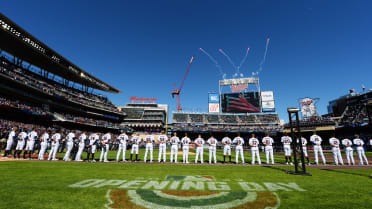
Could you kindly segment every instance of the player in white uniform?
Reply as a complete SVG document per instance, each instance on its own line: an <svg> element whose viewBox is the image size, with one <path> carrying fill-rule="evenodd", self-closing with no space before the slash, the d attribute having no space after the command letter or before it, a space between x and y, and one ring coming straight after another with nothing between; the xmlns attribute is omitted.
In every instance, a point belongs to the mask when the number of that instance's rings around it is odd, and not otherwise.
<svg viewBox="0 0 372 209"><path fill-rule="evenodd" d="M301 143L304 155L304 157L306 157L308 165L310 165L310 163L307 151L307 139L303 137L301 137Z"/></svg>
<svg viewBox="0 0 372 209"><path fill-rule="evenodd" d="M147 135L145 139L145 144L146 142L145 146L146 150L145 149L144 161L146 164L147 156L148 152L150 152L150 163L154 162L153 161L153 144L155 140L154 141L154 136L152 135Z"/></svg>
<svg viewBox="0 0 372 209"><path fill-rule="evenodd" d="M237 137L234 138L233 143L237 145L235 146L236 156L236 161L235 161L237 165L239 162L239 153L241 157L242 164L244 164L244 160L243 147L244 142L243 138L240 137L240 133L238 133Z"/></svg>
<svg viewBox="0 0 372 209"><path fill-rule="evenodd" d="M129 139L128 136L127 137L125 130L123 133L119 135L118 139L119 143L118 153L117 154L116 161L118 162L120 158L120 154L122 150L123 153L122 160L124 162L126 161L125 158L126 149L128 140Z"/></svg>
<svg viewBox="0 0 372 209"><path fill-rule="evenodd" d="M59 144L60 138L61 140L61 135L58 130L52 135L51 139L52 137L52 142L51 149L49 154L48 159L49 160L57 161L59 159L56 159L56 154L58 150Z"/></svg>
<svg viewBox="0 0 372 209"><path fill-rule="evenodd" d="M227 137L229 136L227 135L222 139L222 143L224 146L224 164L226 161L225 162L226 158L226 154L228 154L229 158L229 162L231 163L231 145L232 141L231 138Z"/></svg>
<svg viewBox="0 0 372 209"><path fill-rule="evenodd" d="M195 139L194 143L196 147L196 152L195 163L199 162L198 161L198 157L200 156L200 162L203 163L203 146L205 143L204 139L202 138L200 134L199 134L197 139Z"/></svg>
<svg viewBox="0 0 372 209"><path fill-rule="evenodd" d="M47 131L45 130L40 139L40 150L38 155L38 159L40 160L44 160L44 155L47 148L47 144L49 137L49 135Z"/></svg>
<svg viewBox="0 0 372 209"><path fill-rule="evenodd" d="M189 163L188 159L189 147L189 146L191 142L190 138L186 135L188 134L186 132L185 135L181 140L183 152L183 163Z"/></svg>
<svg viewBox="0 0 372 209"><path fill-rule="evenodd" d="M63 160L65 161L69 161L71 160L70 158L70 154L73 147L73 142L75 137L75 133L76 132L72 131L71 132L67 134L66 139L66 144L67 150L64 156Z"/></svg>
<svg viewBox="0 0 372 209"><path fill-rule="evenodd" d="M329 138L329 143L332 147L332 150L334 158L335 163L337 166L340 162L341 165L343 165L343 160L341 154L340 149L339 147L340 143L339 139L335 138L335 137L334 133L330 139Z"/></svg>
<svg viewBox="0 0 372 209"><path fill-rule="evenodd" d="M163 162L166 162L166 144L168 140L168 138L164 133L164 131L162 131L162 134L158 137L159 143L159 153L158 160L159 164L161 161L161 157L163 154Z"/></svg>
<svg viewBox="0 0 372 209"><path fill-rule="evenodd" d="M258 147L260 142L259 141L256 137L255 139L255 134L252 134L250 139L249 140L249 144L251 147L252 158L252 162L251 162L253 166L255 163L255 154L257 157L257 159L259 166L261 163L259 152L259 148Z"/></svg>
<svg viewBox="0 0 372 209"><path fill-rule="evenodd" d="M27 152L28 154L28 159L31 159L31 155L33 151L36 138L37 138L37 131L36 133L35 129L34 127L30 133L28 133L28 138L26 142L26 146L23 156L24 160L26 157Z"/></svg>
<svg viewBox="0 0 372 209"><path fill-rule="evenodd" d="M11 153L14 140L14 138L16 135L17 127L13 127L11 131L8 136L6 147L4 155L4 157L9 157L7 156L11 154ZM15 151L14 153L14 157L16 155Z"/></svg>
<svg viewBox="0 0 372 209"><path fill-rule="evenodd" d="M135 162L136 161L138 160L139 146L141 144L142 140L139 136L139 134L138 134L134 136L132 136L131 140L132 146L130 158L131 161L133 161L132 158L134 153L136 154L136 158Z"/></svg>
<svg viewBox="0 0 372 209"><path fill-rule="evenodd" d="M214 164L218 163L217 162L216 157L216 151L217 141L214 137L213 134L207 141L207 142L209 146L209 164L213 163L212 162L212 158L214 158Z"/></svg>
<svg viewBox="0 0 372 209"><path fill-rule="evenodd" d="M109 162L107 158L108 153L109 149L109 143L111 139L111 133L109 132L105 134L104 134L102 138L102 145L100 158L100 162Z"/></svg>
<svg viewBox="0 0 372 209"><path fill-rule="evenodd" d="M347 159L348 165L351 165L352 162L352 165L355 165L355 163L353 155L353 150L352 146L353 144L351 140L346 138L342 140L342 144L344 145L344 149Z"/></svg>
<svg viewBox="0 0 372 209"><path fill-rule="evenodd" d="M273 146L274 141L269 135L269 133L266 133L266 135L262 140L262 142L265 146L266 160L266 164L269 164L270 162L270 157L271 159L271 164L275 165L274 164L273 149L272 144Z"/></svg>
<svg viewBox="0 0 372 209"><path fill-rule="evenodd" d="M172 163L174 159L174 163L177 163L178 148L178 144L180 141L178 136L177 138L177 134L175 131L173 137L170 138L171 147L171 151L170 162Z"/></svg>
<svg viewBox="0 0 372 209"><path fill-rule="evenodd" d="M367 157L366 157L363 145L364 145L364 141L361 139L360 139L358 135L356 135L354 141L353 139L353 143L357 146L357 151L360 161L360 165L363 165L363 158L365 161L367 166L369 164L368 161Z"/></svg>
<svg viewBox="0 0 372 209"><path fill-rule="evenodd" d="M291 166L292 164L293 166L291 155L291 147L290 147L292 142L292 138L291 137L286 134L288 133L284 133L284 136L281 137L281 142L283 143L284 153L287 166L289 162Z"/></svg>
<svg viewBox="0 0 372 209"><path fill-rule="evenodd" d="M75 158L75 161L84 161L81 159L81 155L84 149L85 145L85 141L87 137L86 134L86 132L84 132L80 134L79 139L78 147L78 151Z"/></svg>
<svg viewBox="0 0 372 209"><path fill-rule="evenodd" d="M96 147L100 136L98 132L97 133L93 133L89 136L89 140L87 156L87 160L90 161L90 155L92 155L91 161L96 163L95 158Z"/></svg>
<svg viewBox="0 0 372 209"><path fill-rule="evenodd" d="M313 132L313 134L310 138L310 140L313 144L314 142L314 152L315 158L315 162L318 166L318 153L319 153L322 159L324 166L326 163L326 162L322 149L321 145L322 139L320 136L316 135L316 132Z"/></svg>
<svg viewBox="0 0 372 209"><path fill-rule="evenodd" d="M20 159L20 156L25 144L26 138L27 140L27 136L26 132L22 131L18 134L18 141L16 146L17 158ZM16 155L14 153L14 159Z"/></svg>

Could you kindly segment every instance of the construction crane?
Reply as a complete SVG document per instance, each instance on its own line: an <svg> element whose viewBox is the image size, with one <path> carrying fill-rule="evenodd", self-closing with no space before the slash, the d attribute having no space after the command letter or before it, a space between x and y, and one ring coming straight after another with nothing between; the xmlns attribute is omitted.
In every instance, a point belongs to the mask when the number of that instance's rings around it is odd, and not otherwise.
<svg viewBox="0 0 372 209"><path fill-rule="evenodd" d="M173 99L176 94L177 100L177 111L180 112L182 110L180 102L180 96L181 90L183 86L185 80L187 76L194 58L194 56L192 56L190 61L189 62L186 72L181 83L180 88L179 86L178 90L175 84L174 87L175 90L171 92L172 97Z"/></svg>

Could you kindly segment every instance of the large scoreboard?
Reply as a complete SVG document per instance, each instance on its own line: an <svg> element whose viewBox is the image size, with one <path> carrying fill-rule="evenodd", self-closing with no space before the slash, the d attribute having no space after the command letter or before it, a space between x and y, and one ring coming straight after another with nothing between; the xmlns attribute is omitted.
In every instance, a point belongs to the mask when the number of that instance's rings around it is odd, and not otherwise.
<svg viewBox="0 0 372 209"><path fill-rule="evenodd" d="M238 93L229 93L221 94L221 100L222 112L227 113L253 113L260 112L261 108L260 101L260 93L258 92L242 92Z"/></svg>

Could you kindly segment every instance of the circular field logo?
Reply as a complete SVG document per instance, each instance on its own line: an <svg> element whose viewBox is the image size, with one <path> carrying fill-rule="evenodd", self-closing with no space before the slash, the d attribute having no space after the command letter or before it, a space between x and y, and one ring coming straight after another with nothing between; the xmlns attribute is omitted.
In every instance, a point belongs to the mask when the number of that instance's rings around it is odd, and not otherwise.
<svg viewBox="0 0 372 209"><path fill-rule="evenodd" d="M227 192L205 191L181 191L167 190L163 191L155 190L132 190L110 189L107 193L107 198L109 203L105 205L108 208L154 208L158 209L177 208L222 208L263 208L261 209L270 208L278 208L280 203L278 196L273 192ZM214 181L214 178L210 176L167 176L166 180L176 180L181 181L185 180Z"/></svg>

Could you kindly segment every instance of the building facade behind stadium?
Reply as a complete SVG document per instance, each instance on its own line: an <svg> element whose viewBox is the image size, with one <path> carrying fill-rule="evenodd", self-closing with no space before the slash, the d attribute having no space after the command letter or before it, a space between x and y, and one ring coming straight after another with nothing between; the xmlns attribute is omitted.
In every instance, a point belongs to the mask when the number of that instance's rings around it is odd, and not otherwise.
<svg viewBox="0 0 372 209"><path fill-rule="evenodd" d="M0 75L1 79L0 90L0 115L2 120L18 120L19 122L40 124L46 126L58 126L75 129L118 132L123 129L128 129L121 123L126 114L120 111L108 98L93 92L97 90L105 92L116 93L120 93L119 90L91 75L62 56L30 34L16 24L0 13Z"/></svg>

